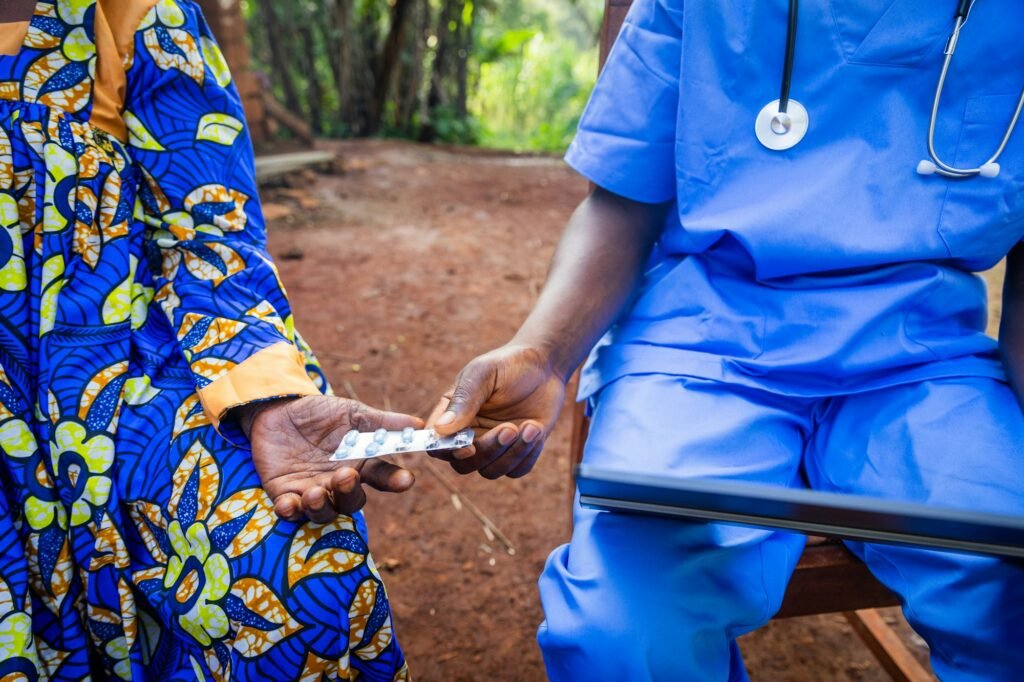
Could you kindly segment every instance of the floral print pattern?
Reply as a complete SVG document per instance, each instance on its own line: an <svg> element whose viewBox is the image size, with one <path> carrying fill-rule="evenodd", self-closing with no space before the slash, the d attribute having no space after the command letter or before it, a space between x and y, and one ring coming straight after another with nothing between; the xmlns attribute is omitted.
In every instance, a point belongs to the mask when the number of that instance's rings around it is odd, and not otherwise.
<svg viewBox="0 0 1024 682"><path fill-rule="evenodd" d="M0 680L197 680L405 680L409 674L395 637L387 595L367 549L365 524L359 515L323 525L278 520L242 441L217 432L199 393L264 349L285 344L304 356L311 385L329 391L315 359L296 333L288 301L265 247L265 233L241 105L223 56L192 0L39 0L20 53L0 58ZM117 12L137 12L131 49L121 53L126 96L122 132L104 130L90 120L102 54L97 25Z"/></svg>

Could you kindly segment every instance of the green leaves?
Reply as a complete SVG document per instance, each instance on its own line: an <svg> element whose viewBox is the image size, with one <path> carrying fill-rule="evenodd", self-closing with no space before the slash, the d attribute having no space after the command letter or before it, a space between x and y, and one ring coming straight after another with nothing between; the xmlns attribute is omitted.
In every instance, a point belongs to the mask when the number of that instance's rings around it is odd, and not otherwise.
<svg viewBox="0 0 1024 682"><path fill-rule="evenodd" d="M496 61L509 57L514 57L520 55L524 48L539 32L536 28L517 28L507 30L500 34L494 39L481 41L476 57L480 63L487 63Z"/></svg>
<svg viewBox="0 0 1024 682"><path fill-rule="evenodd" d="M338 137L380 134L526 150L561 151L567 146L594 83L597 69L597 31L603 10L604 0L414 0L405 19L397 60L385 86L376 83L391 29L393 4L372 0L304 0L288 3L246 1L249 34L257 69L268 73L275 92L291 111L319 128L322 135ZM201 140L231 142L231 128L218 124L201 131ZM381 86L386 90L382 107L379 96Z"/></svg>

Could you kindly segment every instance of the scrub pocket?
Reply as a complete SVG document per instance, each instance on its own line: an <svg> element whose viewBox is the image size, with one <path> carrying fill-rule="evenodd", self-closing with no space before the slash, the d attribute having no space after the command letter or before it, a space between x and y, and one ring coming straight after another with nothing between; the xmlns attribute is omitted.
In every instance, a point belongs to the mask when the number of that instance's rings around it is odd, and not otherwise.
<svg viewBox="0 0 1024 682"><path fill-rule="evenodd" d="M975 178L960 180L946 180L947 190L937 229L954 259L970 259L972 266L980 269L994 265L1024 236L1024 185L1020 166L1024 161L1024 142L1018 129L1000 160L1002 173L995 179ZM960 138L953 157L955 166L969 168L977 167L987 161L999 146L1018 101L1019 94L974 97L967 101ZM937 153L948 162L953 150L937 148Z"/></svg>
<svg viewBox="0 0 1024 682"><path fill-rule="evenodd" d="M941 51L952 28L954 9L950 4L932 0L829 0L837 39L847 62L854 64L913 67L926 55L934 50Z"/></svg>

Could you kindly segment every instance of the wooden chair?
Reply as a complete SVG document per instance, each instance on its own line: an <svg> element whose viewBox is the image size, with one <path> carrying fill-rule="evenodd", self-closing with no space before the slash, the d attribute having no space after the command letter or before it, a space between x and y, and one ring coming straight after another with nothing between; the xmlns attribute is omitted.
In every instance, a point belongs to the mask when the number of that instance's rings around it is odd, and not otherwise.
<svg viewBox="0 0 1024 682"><path fill-rule="evenodd" d="M780 610L774 618L787 618L841 612L893 679L899 682L930 682L935 679L915 658L875 609L899 605L898 597L875 579L865 565L839 542L825 538L811 538L796 568ZM602 66L633 0L606 0L605 15L601 30L601 62ZM581 462L589 425L583 404L577 404L574 413L571 451L574 463Z"/></svg>

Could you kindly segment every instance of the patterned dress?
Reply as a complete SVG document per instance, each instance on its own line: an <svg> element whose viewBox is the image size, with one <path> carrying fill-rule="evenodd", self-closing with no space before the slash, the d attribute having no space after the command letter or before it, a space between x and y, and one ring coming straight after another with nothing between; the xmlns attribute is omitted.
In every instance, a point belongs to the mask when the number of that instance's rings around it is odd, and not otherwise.
<svg viewBox="0 0 1024 682"><path fill-rule="evenodd" d="M368 552L364 522L359 515L325 525L285 522L275 517L244 443L217 424L231 406L275 396L313 394L329 390L315 361L295 331L287 298L267 251L248 137L239 100L222 56L195 3L188 0L39 0L30 22L0 24L0 612L0 681L108 679L141 680L238 680L405 679L405 660L393 638L389 602Z"/></svg>

